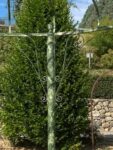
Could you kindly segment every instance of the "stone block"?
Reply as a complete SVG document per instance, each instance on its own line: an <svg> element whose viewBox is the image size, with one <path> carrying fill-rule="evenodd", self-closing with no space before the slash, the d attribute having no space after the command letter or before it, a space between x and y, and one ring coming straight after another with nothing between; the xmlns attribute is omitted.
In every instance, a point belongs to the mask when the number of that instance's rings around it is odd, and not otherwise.
<svg viewBox="0 0 113 150"><path fill-rule="evenodd" d="M103 102L103 106L108 106L109 102L108 101L104 101L106 102Z"/></svg>
<svg viewBox="0 0 113 150"><path fill-rule="evenodd" d="M99 127L103 124L102 123L99 119L96 123L96 127L100 128Z"/></svg>
<svg viewBox="0 0 113 150"><path fill-rule="evenodd" d="M106 132L105 131L103 127L100 127L99 130L100 132L99 132L101 135L101 132Z"/></svg>
<svg viewBox="0 0 113 150"><path fill-rule="evenodd" d="M107 121L106 123L102 123L102 127L105 128L109 128L109 123Z"/></svg>
<svg viewBox="0 0 113 150"><path fill-rule="evenodd" d="M112 115L110 114L112 113L108 112L104 114L106 115L104 116L110 117Z"/></svg>
<svg viewBox="0 0 113 150"><path fill-rule="evenodd" d="M100 120L100 116L93 116L93 120L98 121L96 120Z"/></svg>
<svg viewBox="0 0 113 150"><path fill-rule="evenodd" d="M113 127L113 121L110 121L110 127Z"/></svg>
<svg viewBox="0 0 113 150"><path fill-rule="evenodd" d="M98 105L94 108L99 111L100 110L103 108L99 105Z"/></svg>
<svg viewBox="0 0 113 150"><path fill-rule="evenodd" d="M101 115L102 114L105 114L107 112L103 109L99 111Z"/></svg>
<svg viewBox="0 0 113 150"><path fill-rule="evenodd" d="M113 132L113 127L109 130L112 132Z"/></svg>
<svg viewBox="0 0 113 150"><path fill-rule="evenodd" d="M107 132L109 131L109 128L107 128L103 129Z"/></svg>
<svg viewBox="0 0 113 150"><path fill-rule="evenodd" d="M96 117L96 116L100 116L100 113L96 111L94 113L93 111L93 116Z"/></svg>
<svg viewBox="0 0 113 150"><path fill-rule="evenodd" d="M100 114L100 118L103 119L105 118L105 114Z"/></svg>
<svg viewBox="0 0 113 150"><path fill-rule="evenodd" d="M99 104L102 108L103 105L103 102L98 102L98 106Z"/></svg>
<svg viewBox="0 0 113 150"><path fill-rule="evenodd" d="M97 103L100 102L100 99L93 99L93 102Z"/></svg>
<svg viewBox="0 0 113 150"><path fill-rule="evenodd" d="M103 108L107 113L109 110L109 108L107 107L103 107Z"/></svg>
<svg viewBox="0 0 113 150"><path fill-rule="evenodd" d="M107 117L105 118L106 122L108 121L112 121L113 119L112 117Z"/></svg>
<svg viewBox="0 0 113 150"><path fill-rule="evenodd" d="M113 112L113 108L109 108L109 111L112 112Z"/></svg>
<svg viewBox="0 0 113 150"><path fill-rule="evenodd" d="M113 108L113 102L110 102L109 104L109 108Z"/></svg>
<svg viewBox="0 0 113 150"><path fill-rule="evenodd" d="M98 102L95 102L94 100L93 105L94 106L98 105Z"/></svg>
<svg viewBox="0 0 113 150"><path fill-rule="evenodd" d="M109 114L111 115L112 118L113 116L113 112Z"/></svg>
<svg viewBox="0 0 113 150"><path fill-rule="evenodd" d="M104 119L102 119L101 122L104 123L107 121Z"/></svg>

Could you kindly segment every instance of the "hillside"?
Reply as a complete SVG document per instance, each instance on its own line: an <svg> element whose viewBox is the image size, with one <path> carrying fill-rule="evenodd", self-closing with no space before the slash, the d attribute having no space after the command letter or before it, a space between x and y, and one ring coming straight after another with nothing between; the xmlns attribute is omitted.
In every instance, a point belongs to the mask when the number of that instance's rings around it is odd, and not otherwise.
<svg viewBox="0 0 113 150"><path fill-rule="evenodd" d="M113 0L98 0L97 4L98 6L100 15L100 19L102 19L107 16L108 16L113 19ZM80 25L80 27L87 27L85 28L89 27L93 27L93 24L97 21L97 17L95 9L93 4L91 4L88 8L84 16Z"/></svg>

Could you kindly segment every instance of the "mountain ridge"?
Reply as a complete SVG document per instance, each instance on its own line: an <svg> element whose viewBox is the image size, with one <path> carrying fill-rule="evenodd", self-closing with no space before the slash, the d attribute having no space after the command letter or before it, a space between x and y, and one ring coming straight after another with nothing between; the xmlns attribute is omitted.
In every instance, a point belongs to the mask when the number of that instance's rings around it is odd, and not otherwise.
<svg viewBox="0 0 113 150"><path fill-rule="evenodd" d="M91 4L86 11L86 12L80 24L80 27L84 27L85 28L89 27L93 27L94 23L97 23L98 18L95 8L93 4ZM111 19L113 19L113 0L99 0L98 2L97 0L97 5L99 10L100 18L100 20L107 16Z"/></svg>

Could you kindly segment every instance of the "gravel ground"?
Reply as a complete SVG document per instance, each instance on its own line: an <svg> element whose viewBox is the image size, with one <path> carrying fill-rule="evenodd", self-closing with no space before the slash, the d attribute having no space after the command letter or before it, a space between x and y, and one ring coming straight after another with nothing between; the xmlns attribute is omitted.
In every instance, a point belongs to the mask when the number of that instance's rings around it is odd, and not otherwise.
<svg viewBox="0 0 113 150"><path fill-rule="evenodd" d="M5 139L1 138L0 141L0 150L43 150L43 149L32 147L33 148L27 147L28 148L22 147L13 147L9 141Z"/></svg>
<svg viewBox="0 0 113 150"><path fill-rule="evenodd" d="M9 141L5 139L0 139L0 150L43 150L39 148L32 148L18 147L12 147ZM95 150L113 150L113 139L110 140L106 139L100 139L102 140L98 140L98 142L97 142ZM92 147L90 146L86 146L88 147L81 149L84 150L92 150Z"/></svg>

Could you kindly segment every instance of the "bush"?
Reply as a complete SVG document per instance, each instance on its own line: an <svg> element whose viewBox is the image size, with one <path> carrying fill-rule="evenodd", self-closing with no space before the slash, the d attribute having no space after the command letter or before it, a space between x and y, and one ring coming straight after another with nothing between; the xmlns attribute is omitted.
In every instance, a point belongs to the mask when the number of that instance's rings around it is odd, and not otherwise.
<svg viewBox="0 0 113 150"><path fill-rule="evenodd" d="M109 49L107 54L102 55L100 61L102 67L105 68L109 69L113 69L113 50L111 49Z"/></svg>
<svg viewBox="0 0 113 150"><path fill-rule="evenodd" d="M113 97L113 77L111 76L105 76L101 77L97 76L93 76L90 81L89 88L89 97L88 95L89 99L91 95L91 91L94 84L97 79L99 78L99 79L96 85L95 84L95 88L93 94L93 98L99 98L108 99L112 99Z"/></svg>
<svg viewBox="0 0 113 150"><path fill-rule="evenodd" d="M1 119L4 124L3 128L4 134L8 136L14 143L16 143L25 139L43 147L47 147L47 104L42 101L46 96L47 86L44 77L47 76L47 72L46 68L47 64L46 59L46 50L47 46L46 43L47 39L44 37L31 37L27 38L16 38L12 43L12 50L10 54L7 63L6 72L3 74L1 87L4 94L5 98L2 102L2 106ZM72 35L68 37L64 36L56 38L56 73L59 78L64 77L62 81L56 83L57 89L60 82L61 85L57 94L57 99L62 98L61 100L57 101L55 107L56 111L55 115L56 119L55 129L56 141L56 146L60 149L66 145L67 150L70 145L76 144L80 139L80 134L84 132L86 128L87 124L87 115L88 113L86 96L87 94L86 84L87 76L83 71L82 63L81 62L79 53L78 38L77 36L73 37ZM32 0L25 0L21 8L21 10L18 14L16 19L17 19L18 32L28 33L33 32L48 32L47 25L51 19L51 13L48 1ZM63 31L74 30L74 26L69 13L69 9L66 0L62 1L56 0L56 32ZM66 57L65 68L62 72L62 65L65 59L64 60L65 50L66 52Z"/></svg>

